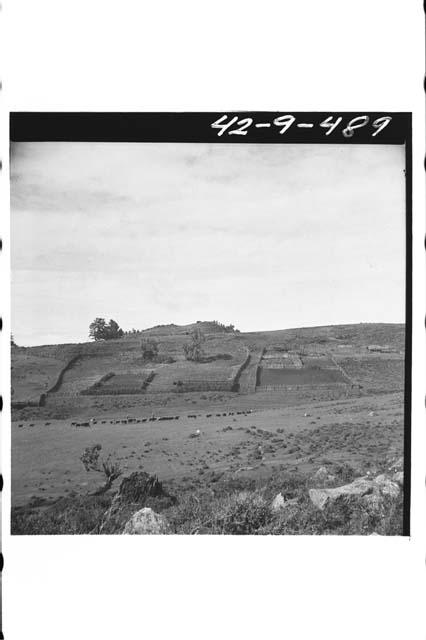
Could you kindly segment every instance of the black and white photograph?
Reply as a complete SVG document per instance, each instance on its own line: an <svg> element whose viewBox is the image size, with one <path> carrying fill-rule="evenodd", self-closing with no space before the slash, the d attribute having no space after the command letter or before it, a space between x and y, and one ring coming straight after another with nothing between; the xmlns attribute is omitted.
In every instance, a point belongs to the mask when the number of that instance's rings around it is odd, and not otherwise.
<svg viewBox="0 0 426 640"><path fill-rule="evenodd" d="M406 423L406 145L393 144L360 144L324 137L321 143L285 142L285 134L295 118L287 115L275 119L280 144L224 141L226 117L211 120L220 134L215 142L11 141L12 334L11 339L12 465L12 534L402 535L404 531L404 450ZM372 132L389 123L382 116Z"/></svg>
<svg viewBox="0 0 426 640"><path fill-rule="evenodd" d="M365 0L355 6L335 0L295 2L175 2L6 0L0 12L0 247L0 400L1 468L0 639L15 640L135 640L261 640L424 640L426 389L424 159L425 122L424 79L425 22L422 4Z"/></svg>

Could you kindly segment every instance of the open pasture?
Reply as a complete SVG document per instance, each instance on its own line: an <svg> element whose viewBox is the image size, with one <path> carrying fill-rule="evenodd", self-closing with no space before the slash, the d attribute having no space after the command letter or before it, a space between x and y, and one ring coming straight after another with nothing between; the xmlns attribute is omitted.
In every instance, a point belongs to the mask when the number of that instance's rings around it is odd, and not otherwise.
<svg viewBox="0 0 426 640"><path fill-rule="evenodd" d="M208 483L222 474L257 478L266 476L275 468L309 473L328 460L358 466L373 465L376 459L402 453L403 414L401 393L367 398L352 398L348 400L319 402L290 407L263 408L251 411L231 402L213 409L170 407L155 411L156 417L178 415L180 419L150 421L153 412L135 409L97 416L96 424L89 428L71 426L70 420L30 421L12 424L12 492L14 505L24 504L32 498L54 498L74 492L94 491L100 484L99 473L86 473L79 458L85 447L100 443L104 454L115 454L126 475L134 471L143 470L156 474L162 479L179 483L191 482ZM190 437L198 428L200 437Z"/></svg>

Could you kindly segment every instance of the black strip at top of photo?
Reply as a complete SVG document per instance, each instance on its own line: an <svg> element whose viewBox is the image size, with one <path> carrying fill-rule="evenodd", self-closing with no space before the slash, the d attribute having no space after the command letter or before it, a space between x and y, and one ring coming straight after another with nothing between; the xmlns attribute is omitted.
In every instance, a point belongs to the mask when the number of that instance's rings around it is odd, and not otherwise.
<svg viewBox="0 0 426 640"><path fill-rule="evenodd" d="M17 142L61 141L90 142L153 142L157 143L190 142L243 143L272 143L381 144L404 144L409 134L411 125L411 114L406 112L346 112L225 111L221 112L138 112L115 113L109 112L14 112L10 114L10 140Z"/></svg>

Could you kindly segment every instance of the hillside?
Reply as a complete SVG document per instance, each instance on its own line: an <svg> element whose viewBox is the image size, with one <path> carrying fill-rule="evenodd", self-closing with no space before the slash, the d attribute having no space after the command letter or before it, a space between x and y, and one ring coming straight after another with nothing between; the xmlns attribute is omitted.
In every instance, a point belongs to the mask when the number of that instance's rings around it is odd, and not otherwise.
<svg viewBox="0 0 426 640"><path fill-rule="evenodd" d="M382 468L386 460L403 455L404 409L404 326L387 324L347 325L245 333L225 332L212 323L198 323L194 325L157 327L113 341L12 349L12 502L17 509L31 501L40 507L40 532L69 532L68 525L50 530L43 519L45 506L68 495L75 510L88 491L95 491L100 481L96 472L87 473L81 462L82 451L98 443L107 456L111 455L126 475L144 470L169 483L183 504L199 491L206 491L209 497L219 481L223 483L230 500L236 487L257 485L262 488L274 477L278 487L298 476L302 486L324 464L333 476L337 468L357 476ZM205 336L202 356L198 362L186 360L183 348L190 340L193 327L201 328ZM158 343L158 354L151 360L144 359L140 343L148 337ZM26 525L15 525L15 532L27 532ZM185 527L192 518L185 512L182 516ZM308 525L302 523L300 532L312 533ZM23 518L33 517L32 506Z"/></svg>
<svg viewBox="0 0 426 640"><path fill-rule="evenodd" d="M122 401L152 400L155 404L161 395L197 393L258 394L263 391L286 390L290 396L296 392L304 393L314 388L320 393L341 393L356 389L360 393L402 390L403 377L405 325L383 324L344 325L245 333L225 331L212 322L199 322L187 326L168 325L156 327L116 340L75 344L12 348L12 403L15 410L31 407L51 407L66 406L72 414L72 406L88 406L101 396L105 402L119 396ZM202 358L197 362L186 360L183 348L189 342L194 328L201 329L205 337ZM158 345L158 355L151 360L143 359L140 342L145 338L154 339Z"/></svg>

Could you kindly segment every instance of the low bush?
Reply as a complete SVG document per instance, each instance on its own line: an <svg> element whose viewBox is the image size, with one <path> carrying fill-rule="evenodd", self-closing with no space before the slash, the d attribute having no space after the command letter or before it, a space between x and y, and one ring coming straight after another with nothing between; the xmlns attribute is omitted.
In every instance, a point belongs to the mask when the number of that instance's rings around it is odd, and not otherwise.
<svg viewBox="0 0 426 640"><path fill-rule="evenodd" d="M109 495L101 496L74 496L59 499L53 506L45 507L29 507L13 508L11 514L11 533L17 535L56 535L87 534L97 527L113 498Z"/></svg>

